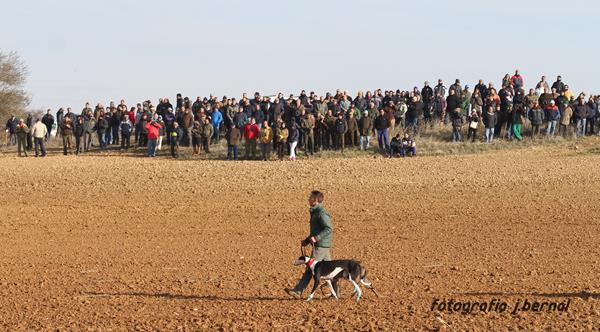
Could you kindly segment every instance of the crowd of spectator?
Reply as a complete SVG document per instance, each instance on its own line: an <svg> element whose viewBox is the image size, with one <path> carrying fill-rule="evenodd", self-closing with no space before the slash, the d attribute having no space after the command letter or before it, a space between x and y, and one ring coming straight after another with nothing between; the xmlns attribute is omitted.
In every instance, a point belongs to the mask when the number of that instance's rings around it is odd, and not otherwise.
<svg viewBox="0 0 600 332"><path fill-rule="evenodd" d="M149 99L130 108L123 99L116 105L112 101L105 107L101 102L92 108L89 103L76 115L71 108L60 108L54 115L50 109L43 117L34 119L30 113L26 119L9 118L6 123L7 145L16 145L20 156L35 148L35 155L46 156L45 142L54 137L62 138L63 154L83 154L95 149L106 150L112 145L126 151L134 146L143 147L147 156L152 157L166 145L171 155L176 159L180 154L180 146L190 146L192 154L210 154L212 146L225 139L227 147L227 159L240 159L239 146L244 145L243 158L269 160L273 158L295 160L298 149L309 157L322 150L335 150L343 153L346 149L370 150L372 137L378 140L375 149L388 156L415 156L417 152L415 139L424 131L441 131L448 127L452 133L448 140L461 142L466 131L466 140L491 143L498 138L521 141L527 135L533 138L540 136L583 136L597 133L600 97L583 93L575 95L559 75L551 86L544 77L526 92L524 79L517 70L513 75L506 74L498 90L493 83L485 84L482 79L471 89L468 84L463 87L459 78L447 88L441 78L434 87L426 81L422 88L414 87L412 91L390 90L359 91L354 97L341 90L321 96L303 91L298 96L290 95L263 96L257 92L251 98L245 94L239 99L213 96L193 100L178 93L174 104L167 98L161 98L155 106Z"/></svg>

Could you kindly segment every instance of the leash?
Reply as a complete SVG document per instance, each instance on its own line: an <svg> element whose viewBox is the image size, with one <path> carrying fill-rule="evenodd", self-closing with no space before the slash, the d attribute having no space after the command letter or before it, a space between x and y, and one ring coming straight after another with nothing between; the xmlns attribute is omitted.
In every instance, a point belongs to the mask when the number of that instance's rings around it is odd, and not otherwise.
<svg viewBox="0 0 600 332"><path fill-rule="evenodd" d="M311 251L310 255L307 255L305 249L306 246L302 246L302 244L300 248L301 250L301 256L312 257L312 255L314 251L314 246L312 244L308 244L310 245L306 245L311 247Z"/></svg>

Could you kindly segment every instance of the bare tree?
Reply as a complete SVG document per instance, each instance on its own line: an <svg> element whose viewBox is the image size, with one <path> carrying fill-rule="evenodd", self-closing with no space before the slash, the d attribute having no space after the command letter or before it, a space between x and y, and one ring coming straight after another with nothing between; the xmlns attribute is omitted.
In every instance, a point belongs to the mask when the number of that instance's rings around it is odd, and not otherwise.
<svg viewBox="0 0 600 332"><path fill-rule="evenodd" d="M16 52L5 53L0 50L0 119L5 119L11 114L24 114L30 100L23 88L25 83L28 72L29 71Z"/></svg>

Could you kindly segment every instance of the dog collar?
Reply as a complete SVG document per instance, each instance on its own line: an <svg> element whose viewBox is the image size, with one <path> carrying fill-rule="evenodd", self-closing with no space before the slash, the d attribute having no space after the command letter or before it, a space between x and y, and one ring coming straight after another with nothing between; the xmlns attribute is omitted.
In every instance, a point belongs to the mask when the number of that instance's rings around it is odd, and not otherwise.
<svg viewBox="0 0 600 332"><path fill-rule="evenodd" d="M317 261L313 258L311 258L307 263L307 265L311 270L313 273L314 275L314 268L316 265Z"/></svg>

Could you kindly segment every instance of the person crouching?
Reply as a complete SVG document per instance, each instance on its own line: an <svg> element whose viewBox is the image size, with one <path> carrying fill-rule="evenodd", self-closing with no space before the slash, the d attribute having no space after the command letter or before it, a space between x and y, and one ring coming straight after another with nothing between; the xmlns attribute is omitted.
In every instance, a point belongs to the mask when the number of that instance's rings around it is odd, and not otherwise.
<svg viewBox="0 0 600 332"><path fill-rule="evenodd" d="M410 137L408 133L405 133L404 138L403 136L402 143L401 156L404 157L408 154L412 157L416 156L416 144L414 140Z"/></svg>
<svg viewBox="0 0 600 332"><path fill-rule="evenodd" d="M392 139L390 143L390 148L389 157L391 158L395 156L400 156L402 152L402 141L401 136L398 132Z"/></svg>

